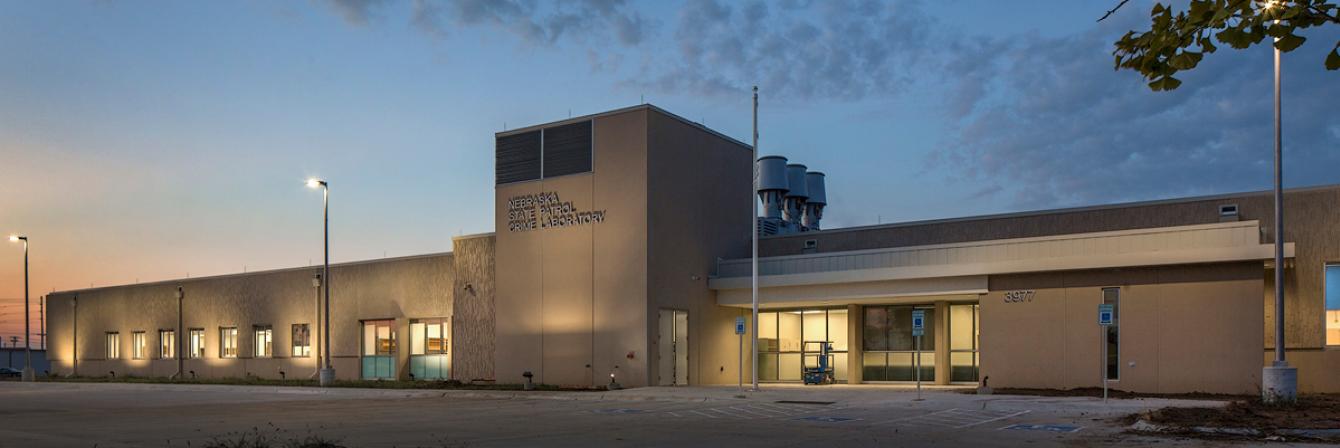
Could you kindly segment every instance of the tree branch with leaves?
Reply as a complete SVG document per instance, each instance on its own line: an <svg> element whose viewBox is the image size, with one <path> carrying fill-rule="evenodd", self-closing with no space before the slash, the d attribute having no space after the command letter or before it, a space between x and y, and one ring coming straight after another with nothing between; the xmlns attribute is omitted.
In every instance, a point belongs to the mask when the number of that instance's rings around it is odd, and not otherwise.
<svg viewBox="0 0 1340 448"><path fill-rule="evenodd" d="M1182 82L1173 76L1181 71L1194 69L1205 55L1218 50L1217 42L1235 49L1245 49L1260 43L1267 37L1275 38L1274 47L1283 52L1290 52L1302 45L1307 39L1295 33L1300 30L1319 26L1340 24L1340 9L1333 0L1192 0L1186 10L1175 13L1170 6L1157 2L1151 10L1151 29L1143 32L1129 31L1114 44L1115 68L1137 70L1149 81L1148 86L1155 91L1175 90ZM1337 42L1324 60L1326 70L1340 70L1340 42ZM1098 20L1105 19L1126 4L1124 0Z"/></svg>

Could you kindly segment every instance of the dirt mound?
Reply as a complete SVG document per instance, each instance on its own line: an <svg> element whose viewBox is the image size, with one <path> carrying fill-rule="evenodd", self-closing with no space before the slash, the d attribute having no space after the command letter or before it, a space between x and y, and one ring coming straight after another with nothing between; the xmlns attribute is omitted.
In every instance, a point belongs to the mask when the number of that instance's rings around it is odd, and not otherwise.
<svg viewBox="0 0 1340 448"><path fill-rule="evenodd" d="M1165 408L1132 416L1158 425L1186 428L1196 427L1245 428L1268 432L1283 429L1340 429L1340 395L1300 395L1298 403L1293 405L1269 405L1257 400L1237 400L1222 408Z"/></svg>

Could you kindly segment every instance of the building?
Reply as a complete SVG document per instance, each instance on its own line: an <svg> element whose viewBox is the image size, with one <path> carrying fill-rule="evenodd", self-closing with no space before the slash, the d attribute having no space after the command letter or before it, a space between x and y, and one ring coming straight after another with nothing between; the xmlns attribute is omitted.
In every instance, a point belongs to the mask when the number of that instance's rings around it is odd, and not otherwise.
<svg viewBox="0 0 1340 448"><path fill-rule="evenodd" d="M568 386L730 384L750 376L747 339L735 333L736 319L750 317L750 199L761 198L759 376L764 381L800 381L802 368L817 363L819 342L828 342L835 380L854 383L925 381L939 384L988 382L997 387L1075 388L1100 386L1105 371L1115 389L1145 392L1257 393L1263 365L1273 357L1272 201L1266 192L823 230L820 222L826 201L822 175L775 157L760 158L760 192L751 191L753 156L750 146L652 106L644 105L496 134L495 233L454 238L453 252L332 265L331 352L339 379L445 379L520 384L529 373L535 382ZM52 373L89 375L314 378L319 351L319 268L297 268L52 293L47 317ZM1340 264L1340 240L1331 224L1340 221L1340 186L1287 191L1286 343L1303 392L1340 391ZM1115 308L1115 326L1098 326L1099 304ZM912 337L911 315L926 316L924 337Z"/></svg>
<svg viewBox="0 0 1340 448"><path fill-rule="evenodd" d="M3 366L20 370L24 369L27 351L21 348L11 347L0 347L0 360L3 360ZM49 370L49 365L46 359L46 351L41 349L32 349L31 353L32 367L35 372L40 375Z"/></svg>

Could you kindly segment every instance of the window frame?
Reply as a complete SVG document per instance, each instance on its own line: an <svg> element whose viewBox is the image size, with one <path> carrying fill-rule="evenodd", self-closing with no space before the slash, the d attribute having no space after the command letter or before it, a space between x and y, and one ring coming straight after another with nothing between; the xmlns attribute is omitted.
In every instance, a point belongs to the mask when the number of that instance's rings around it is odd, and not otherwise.
<svg viewBox="0 0 1340 448"><path fill-rule="evenodd" d="M252 358L273 358L273 344L274 340L273 329L272 325L253 325L253 343ZM262 336L266 337L263 345L262 343Z"/></svg>
<svg viewBox="0 0 1340 448"><path fill-rule="evenodd" d="M120 349L119 332L105 332L105 337L104 356L106 360L115 360L120 359Z"/></svg>
<svg viewBox="0 0 1340 448"><path fill-rule="evenodd" d="M450 355L450 318L446 317L439 317L437 318L421 318L411 319L409 329L410 340L409 355L413 356L436 355ZM430 349L430 339L428 336L429 326L434 324L440 325L440 348L437 350ZM414 329L415 325L423 325L423 334L416 334ZM423 353L417 353L415 348L421 348Z"/></svg>
<svg viewBox="0 0 1340 448"><path fill-rule="evenodd" d="M176 329L158 329L158 335L159 339L158 350L159 354L158 359L175 359L177 356L177 350Z"/></svg>
<svg viewBox="0 0 1340 448"><path fill-rule="evenodd" d="M188 359L202 359L206 357L207 340L204 328L190 328L188 331Z"/></svg>
<svg viewBox="0 0 1340 448"><path fill-rule="evenodd" d="M311 357L312 345L311 325L308 323L296 323L291 325L290 356L296 358L306 358ZM303 329L301 340L302 344L299 344L298 331L299 327ZM298 350L301 346L301 351Z"/></svg>
<svg viewBox="0 0 1340 448"><path fill-rule="evenodd" d="M1114 286L1100 288L1100 303L1108 304L1107 290L1116 293L1112 302L1113 308L1112 324L1105 329L1103 342L1106 350L1105 370L1108 382L1120 382L1121 362L1120 349L1121 345L1120 316L1121 287Z"/></svg>
<svg viewBox="0 0 1340 448"><path fill-rule="evenodd" d="M131 360L140 360L147 359L148 354L148 350L146 332L142 330L132 331Z"/></svg>
<svg viewBox="0 0 1340 448"><path fill-rule="evenodd" d="M1332 316L1331 313L1335 313L1334 317L1337 321L1337 327L1340 327L1340 308L1330 308L1328 301L1330 294L1328 276L1330 269L1334 268L1340 271L1340 261L1327 261L1323 263L1322 276L1322 294L1323 308L1322 319L1323 347L1334 349L1340 349L1340 338L1332 342L1330 336L1330 329L1328 322ZM1340 290L1335 292L1340 295Z"/></svg>
<svg viewBox="0 0 1340 448"><path fill-rule="evenodd" d="M238 345L238 328L235 326L221 326L219 329L219 359L237 359L239 354ZM228 344L231 339L231 346Z"/></svg>

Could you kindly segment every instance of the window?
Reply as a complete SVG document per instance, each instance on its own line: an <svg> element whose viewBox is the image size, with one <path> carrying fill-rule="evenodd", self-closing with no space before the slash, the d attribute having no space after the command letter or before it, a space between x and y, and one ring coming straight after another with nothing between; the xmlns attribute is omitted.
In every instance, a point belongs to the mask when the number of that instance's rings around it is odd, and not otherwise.
<svg viewBox="0 0 1340 448"><path fill-rule="evenodd" d="M434 319L420 319L412 321L410 325L411 339L411 355L444 354L448 351L446 332L447 325L446 319L436 318Z"/></svg>
<svg viewBox="0 0 1340 448"><path fill-rule="evenodd" d="M1326 345L1340 345L1340 264L1334 264L1325 266L1325 282L1324 289L1326 310L1325 315Z"/></svg>
<svg viewBox="0 0 1340 448"><path fill-rule="evenodd" d="M188 339L189 347L188 357L193 359L204 358L205 356L205 340L204 329L198 328L189 329Z"/></svg>
<svg viewBox="0 0 1340 448"><path fill-rule="evenodd" d="M220 327L220 358L236 358L238 355L238 346L237 344L238 332L236 327Z"/></svg>
<svg viewBox="0 0 1340 448"><path fill-rule="evenodd" d="M120 358L120 354L119 333L115 332L109 332L105 334L105 358L109 360L118 359Z"/></svg>
<svg viewBox="0 0 1340 448"><path fill-rule="evenodd" d="M862 355L863 381L915 381L919 378L923 381L935 381L935 357L937 316L933 305L898 305L894 306L867 306L863 308ZM923 335L919 338L913 336L912 318L914 309L924 311Z"/></svg>
<svg viewBox="0 0 1340 448"><path fill-rule="evenodd" d="M1107 361L1106 365L1107 371L1107 377L1110 381L1119 379L1119 314L1119 288L1104 288L1102 291L1102 297L1103 303L1112 305L1113 311L1112 325L1108 326L1106 330L1107 349L1106 353Z"/></svg>
<svg viewBox="0 0 1340 448"><path fill-rule="evenodd" d="M804 344L805 341L826 341L831 343L830 359L834 372L834 381L847 381L847 359L848 341L847 336L848 314L846 309L804 309L799 310L760 312L759 317L759 378L763 381L800 381L804 367L817 367L819 353L817 344Z"/></svg>
<svg viewBox="0 0 1340 448"><path fill-rule="evenodd" d="M175 336L175 330L159 330L160 346L159 359L171 359L176 357Z"/></svg>
<svg viewBox="0 0 1340 448"><path fill-rule="evenodd" d="M396 379L395 365L397 346L397 341L394 320L363 321L362 378L367 379Z"/></svg>
<svg viewBox="0 0 1340 448"><path fill-rule="evenodd" d="M440 380L450 378L448 350L449 319L445 318L411 319L409 327L410 335L409 339L410 347L410 372L413 378L423 380L435 379Z"/></svg>
<svg viewBox="0 0 1340 448"><path fill-rule="evenodd" d="M292 352L291 356L296 357L310 357L311 349L309 325L305 324L292 324Z"/></svg>
<svg viewBox="0 0 1340 448"><path fill-rule="evenodd" d="M948 332L950 351L949 355L951 382L978 382L978 373L979 361L978 357L980 330L980 313L978 304L950 304L948 308L949 314L949 327Z"/></svg>
<svg viewBox="0 0 1340 448"><path fill-rule="evenodd" d="M260 358L272 357L272 343L273 337L272 326L257 326L253 327L254 339L253 357Z"/></svg>
<svg viewBox="0 0 1340 448"><path fill-rule="evenodd" d="M145 359L147 356L147 342L144 331L136 331L132 333L132 359Z"/></svg>

